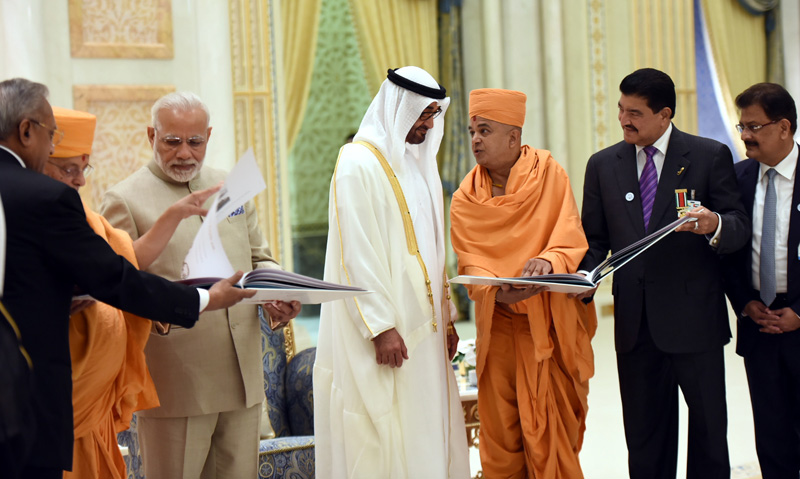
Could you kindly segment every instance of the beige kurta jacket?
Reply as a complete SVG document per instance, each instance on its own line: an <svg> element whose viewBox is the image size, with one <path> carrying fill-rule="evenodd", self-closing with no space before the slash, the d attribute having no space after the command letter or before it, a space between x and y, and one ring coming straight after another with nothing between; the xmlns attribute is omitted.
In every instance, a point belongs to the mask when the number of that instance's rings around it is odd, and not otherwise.
<svg viewBox="0 0 800 479"><path fill-rule="evenodd" d="M148 366L156 387L161 406L138 414L147 417L180 417L207 414L253 406L261 403L264 397L260 326L255 305L237 305L232 308L203 313L194 328L188 329L173 326L167 336L151 335L145 350ZM151 162L105 193L100 213L114 226L128 232L134 240L150 229L158 218L168 207L187 194L216 185L227 176L224 171L204 166L196 177L188 183L178 183L166 176L155 162ZM246 272L256 268L279 268L258 226L254 203L247 202L243 213L228 217L219 223L219 233L226 252L234 268ZM201 217L195 216L182 221L165 250L147 271L172 280L179 279L183 262L201 225Z"/></svg>

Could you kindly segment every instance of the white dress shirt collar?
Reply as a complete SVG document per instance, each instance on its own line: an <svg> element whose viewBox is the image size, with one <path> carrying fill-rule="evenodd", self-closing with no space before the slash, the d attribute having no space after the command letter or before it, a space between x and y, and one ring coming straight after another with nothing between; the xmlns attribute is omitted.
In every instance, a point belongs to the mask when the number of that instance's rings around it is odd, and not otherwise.
<svg viewBox="0 0 800 479"><path fill-rule="evenodd" d="M798 147L797 143L793 143L793 147L789 154L774 167L777 173L782 176L787 180L794 181L794 177L798 158ZM760 166L759 181L762 181L764 176L771 167L761 162Z"/></svg>
<svg viewBox="0 0 800 479"><path fill-rule="evenodd" d="M16 158L23 168L26 168L26 164L23 161L15 152L8 148L4 146L0 145L0 149L6 150L8 152L15 158Z"/></svg>
<svg viewBox="0 0 800 479"><path fill-rule="evenodd" d="M665 158L673 127L671 122L665 132L652 144ZM643 150L647 145L641 146L636 144L636 152L638 157L639 152Z"/></svg>

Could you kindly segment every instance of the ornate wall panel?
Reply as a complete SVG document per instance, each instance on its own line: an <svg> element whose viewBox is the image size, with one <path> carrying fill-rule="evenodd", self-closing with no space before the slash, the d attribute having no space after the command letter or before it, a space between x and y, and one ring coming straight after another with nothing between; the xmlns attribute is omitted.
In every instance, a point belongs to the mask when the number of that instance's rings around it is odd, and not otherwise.
<svg viewBox="0 0 800 479"><path fill-rule="evenodd" d="M268 240L274 256L287 268L291 270L291 258L283 253L288 241L288 235L283 234L284 210L286 204L282 200L282 172L285 162L279 127L280 112L277 96L278 86L276 67L276 30L273 22L276 17L273 0L229 0L231 43L231 53L234 107L235 140L237 157L252 147L268 188L255 198L259 216L259 223Z"/></svg>
<svg viewBox="0 0 800 479"><path fill-rule="evenodd" d="M73 87L74 109L87 111L97 116L97 124L90 163L94 166L95 170L86 185L80 192L84 200L94 209L99 206L103 195L107 189L125 178L152 159L153 154L147 138L146 128L150 123L150 111L153 104L160 97L176 89L171 86L119 86L97 85L77 85Z"/></svg>
<svg viewBox="0 0 800 479"><path fill-rule="evenodd" d="M656 68L669 74L675 84L677 97L674 123L682 130L693 134L697 134L697 100L694 35L694 16L692 0L633 0L631 4L635 68L650 67Z"/></svg>
<svg viewBox="0 0 800 479"><path fill-rule="evenodd" d="M71 52L73 57L108 58L173 58L172 19L171 0L69 0L69 13Z"/></svg>
<svg viewBox="0 0 800 479"><path fill-rule="evenodd" d="M590 81L592 117L594 138L593 150L598 151L612 144L610 137L610 126L607 121L609 100L607 93L608 89L608 77L606 53L606 27L605 0L588 0L589 14L589 34L590 48L589 52L591 77Z"/></svg>

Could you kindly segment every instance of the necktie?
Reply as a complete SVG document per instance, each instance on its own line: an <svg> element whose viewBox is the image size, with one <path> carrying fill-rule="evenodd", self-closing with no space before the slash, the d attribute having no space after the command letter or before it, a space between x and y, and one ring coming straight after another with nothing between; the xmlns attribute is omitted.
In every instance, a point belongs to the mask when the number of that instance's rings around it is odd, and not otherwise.
<svg viewBox="0 0 800 479"><path fill-rule="evenodd" d="M774 177L776 173L775 169L771 168L767 170L768 182L766 190L763 214L762 232L760 250L760 296L765 305L768 306L774 301L776 294L775 253L776 204L776 191L774 181Z"/></svg>
<svg viewBox="0 0 800 479"><path fill-rule="evenodd" d="M647 231L657 188L658 181L656 167L653 158L658 149L653 146L648 146L643 149L646 155L646 162L639 181L645 231Z"/></svg>

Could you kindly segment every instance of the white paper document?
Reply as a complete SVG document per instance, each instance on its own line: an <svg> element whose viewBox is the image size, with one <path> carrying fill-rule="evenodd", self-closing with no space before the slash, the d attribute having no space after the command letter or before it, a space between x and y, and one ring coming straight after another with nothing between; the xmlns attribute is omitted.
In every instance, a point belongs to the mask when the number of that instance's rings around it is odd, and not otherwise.
<svg viewBox="0 0 800 479"><path fill-rule="evenodd" d="M229 277L235 272L224 250L219 234L217 224L233 213L244 214L239 208L243 208L244 204L266 188L265 183L256 163L252 149L248 149L228 175L210 208L208 213L203 222L185 259L181 274L182 279L209 277Z"/></svg>

